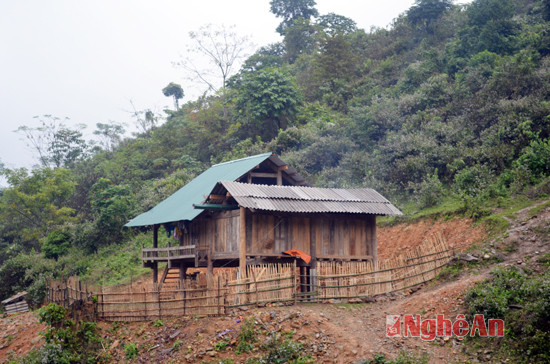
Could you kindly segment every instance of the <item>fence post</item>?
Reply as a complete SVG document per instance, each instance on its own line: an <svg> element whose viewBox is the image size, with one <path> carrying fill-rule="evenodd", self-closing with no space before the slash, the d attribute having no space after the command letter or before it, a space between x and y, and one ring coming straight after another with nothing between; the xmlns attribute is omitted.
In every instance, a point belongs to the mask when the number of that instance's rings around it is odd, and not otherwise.
<svg viewBox="0 0 550 364"><path fill-rule="evenodd" d="M294 259L293 262L293 282L292 286L294 299L294 305L298 304L297 303L296 286L296 259Z"/></svg>
<svg viewBox="0 0 550 364"><path fill-rule="evenodd" d="M64 302L65 308L68 308L69 306L68 286L68 282L69 281L65 280L64 298Z"/></svg>
<svg viewBox="0 0 550 364"><path fill-rule="evenodd" d="M156 285L155 283L156 295L157 293L158 311L158 319L160 320L162 319L161 308L160 290L160 285Z"/></svg>
<svg viewBox="0 0 550 364"><path fill-rule="evenodd" d="M217 297L218 307L218 315L220 315L220 310L221 292L221 282L219 274L218 276L218 284L217 289L218 293Z"/></svg>
<svg viewBox="0 0 550 364"><path fill-rule="evenodd" d="M228 280L227 277L225 281L224 292L224 298L223 302L224 312L222 313L226 314L226 307L228 304L227 300L228 288Z"/></svg>
<svg viewBox="0 0 550 364"><path fill-rule="evenodd" d="M186 305L187 299L186 295L187 291L185 286L184 284L183 291L183 313L184 317L186 314Z"/></svg>

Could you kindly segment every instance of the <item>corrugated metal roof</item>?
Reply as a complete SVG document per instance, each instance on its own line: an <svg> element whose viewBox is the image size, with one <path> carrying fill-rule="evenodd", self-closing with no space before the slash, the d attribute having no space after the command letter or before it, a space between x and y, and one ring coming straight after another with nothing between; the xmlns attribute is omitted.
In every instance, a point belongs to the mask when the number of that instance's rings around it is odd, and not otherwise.
<svg viewBox="0 0 550 364"><path fill-rule="evenodd" d="M128 222L125 226L129 227L153 225L183 220L192 220L202 212L202 210L194 209L192 204L201 204L219 181L224 180L236 180L261 163L272 156L271 152L214 165L169 197L150 210L137 216ZM272 158L278 160L278 158Z"/></svg>
<svg viewBox="0 0 550 364"><path fill-rule="evenodd" d="M271 211L317 213L329 212L386 215L402 215L402 213L386 199L376 191L368 188L356 189L317 188L311 187L258 185L229 181L220 182L237 202L242 207Z"/></svg>

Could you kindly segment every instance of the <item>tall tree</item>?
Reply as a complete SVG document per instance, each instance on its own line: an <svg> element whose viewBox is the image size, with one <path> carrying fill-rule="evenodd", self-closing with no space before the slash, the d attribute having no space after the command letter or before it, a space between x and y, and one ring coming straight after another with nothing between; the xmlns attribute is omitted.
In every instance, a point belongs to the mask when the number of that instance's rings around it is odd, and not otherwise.
<svg viewBox="0 0 550 364"><path fill-rule="evenodd" d="M164 96L168 97L172 96L174 99L174 106L178 111L179 107L178 100L183 99L183 90L180 85L176 84L178 83L171 82L166 87L162 89L162 94L163 92Z"/></svg>
<svg viewBox="0 0 550 364"><path fill-rule="evenodd" d="M299 18L293 21L292 25L285 29L284 43L285 49L284 60L291 64L294 63L301 54L309 54L315 49L316 43L316 36L319 30L319 26L313 23L308 19Z"/></svg>
<svg viewBox="0 0 550 364"><path fill-rule="evenodd" d="M38 158L43 167L69 167L84 155L88 147L86 141L83 139L81 130L85 128L85 124L78 124L76 129L67 127L59 118L51 115L45 115L41 117L36 116L41 126L36 127L21 126L15 131L24 135L30 148L38 154ZM70 119L65 118L66 122Z"/></svg>
<svg viewBox="0 0 550 364"><path fill-rule="evenodd" d="M69 201L75 189L76 183L70 170L62 168L52 169L48 168L34 169L30 175L26 169L11 170L7 169L3 172L10 186L4 190L0 200L0 219L3 223L0 235L12 243L19 243L26 248L37 248L39 240L44 238L53 230L67 222L73 221L74 210L68 207Z"/></svg>
<svg viewBox="0 0 550 364"><path fill-rule="evenodd" d="M199 28L199 30L190 32L189 35L193 43L187 50L188 56L175 64L181 67L190 73L190 79L194 81L198 81L207 85L207 91L211 91L216 92L220 89L225 89L228 78L235 73L238 69L242 60L247 57L246 51L251 47L248 37L238 36L234 31L234 26L231 27L221 26L216 27L211 24Z"/></svg>
<svg viewBox="0 0 550 364"><path fill-rule="evenodd" d="M277 135L279 129L286 129L297 112L297 108L301 100L300 94L292 76L282 69L278 68L265 68L256 72L248 73L244 75L237 93L236 99L237 105L236 109L242 113L242 121L244 128L247 132L244 138L248 137L258 135L264 140L270 140Z"/></svg>
<svg viewBox="0 0 550 364"><path fill-rule="evenodd" d="M300 18L308 20L312 17L318 17L318 12L315 7L316 3L315 0L271 0L270 3L271 8L270 9L272 13L283 20L276 29L278 33L284 36L287 28L292 25L294 21Z"/></svg>
<svg viewBox="0 0 550 364"><path fill-rule="evenodd" d="M322 28L324 32L330 35L340 34L345 35L355 32L357 28L356 22L351 19L344 16L333 13L330 13L325 15L319 16L317 22Z"/></svg>
<svg viewBox="0 0 550 364"><path fill-rule="evenodd" d="M97 130L94 131L93 134L98 136L102 139L100 142L106 150L112 151L116 147L118 146L121 140L121 136L125 133L124 124L118 123L112 121L108 123L97 123L96 126Z"/></svg>
<svg viewBox="0 0 550 364"><path fill-rule="evenodd" d="M452 7L452 0L415 0L415 4L408 10L407 15L408 20L415 26L421 26L427 32L431 34L433 33L433 24L444 12Z"/></svg>

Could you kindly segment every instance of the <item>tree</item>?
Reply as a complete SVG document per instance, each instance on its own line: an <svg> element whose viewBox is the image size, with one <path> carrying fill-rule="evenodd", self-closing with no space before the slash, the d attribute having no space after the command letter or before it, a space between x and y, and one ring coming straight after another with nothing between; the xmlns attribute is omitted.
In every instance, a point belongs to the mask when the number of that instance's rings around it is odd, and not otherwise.
<svg viewBox="0 0 550 364"><path fill-rule="evenodd" d="M265 68L253 73L249 73L244 75L236 96L236 109L240 112L243 117L241 120L248 132L244 137L259 135L264 140L270 140L277 135L279 129L286 129L290 121L296 114L301 97L297 87L291 75L282 69L278 68Z"/></svg>
<svg viewBox="0 0 550 364"><path fill-rule="evenodd" d="M312 17L317 17L319 12L315 8L316 3L315 0L271 0L270 3L271 8L270 9L272 13L279 18L283 18L283 20L276 29L278 33L284 36L287 28L292 25L294 21L300 18L308 20Z"/></svg>
<svg viewBox="0 0 550 364"><path fill-rule="evenodd" d="M543 18L547 21L550 20L550 0L542 0L541 7L542 8L541 10Z"/></svg>
<svg viewBox="0 0 550 364"><path fill-rule="evenodd" d="M355 56L352 51L350 44L342 33L336 33L332 35L324 34L321 38L319 47L319 51L315 55L315 66L314 75L322 86L324 91L323 100L330 106L335 109L339 109L343 111L347 109L347 100L351 97L350 86L352 82L357 62Z"/></svg>
<svg viewBox="0 0 550 364"><path fill-rule="evenodd" d="M171 82L162 90L162 91L165 96L168 97L173 96L174 100L175 109L178 110L179 108L178 100L183 98L184 94L182 87L178 84Z"/></svg>
<svg viewBox="0 0 550 364"><path fill-rule="evenodd" d="M129 101L134 111L130 111L131 115L135 120L136 125L145 135L149 135L152 128L155 127L160 116L149 109L139 110L137 109L132 101Z"/></svg>
<svg viewBox="0 0 550 364"><path fill-rule="evenodd" d="M280 43L274 43L267 46L262 47L247 59L243 64L240 72L252 72L268 67L278 67L282 66L283 61L283 57L285 53L285 49L283 44L279 42Z"/></svg>
<svg viewBox="0 0 550 364"><path fill-rule="evenodd" d="M415 4L407 11L407 18L414 26L422 26L426 32L433 34L433 24L444 12L452 7L452 0L415 0Z"/></svg>
<svg viewBox="0 0 550 364"><path fill-rule="evenodd" d="M56 260L61 256L66 254L70 246L70 241L71 237L69 233L65 231L61 230L57 230L52 232L47 236L45 241L42 246L42 250L46 258L50 259L52 258Z"/></svg>
<svg viewBox="0 0 550 364"><path fill-rule="evenodd" d="M322 28L324 32L330 35L340 34L345 35L355 32L357 29L356 22L351 19L344 16L333 13L328 13L330 14L323 15L319 17L317 22Z"/></svg>
<svg viewBox="0 0 550 364"><path fill-rule="evenodd" d="M77 128L73 129L68 127L57 117L50 115L45 115L41 117L35 116L39 121L40 126L34 128L27 126L21 126L15 131L22 134L26 137L29 147L37 152L42 166L47 167L53 166L57 168L62 167L70 167L85 154L88 146L82 136L81 130L87 127L83 124L78 124ZM66 117L65 120L70 120Z"/></svg>
<svg viewBox="0 0 550 364"><path fill-rule="evenodd" d="M62 168L52 169L48 168L34 169L30 176L26 169L12 170L6 169L4 173L10 186L4 190L0 200L0 219L4 224L0 232L1 236L12 243L20 243L27 249L39 247L38 243L50 233L53 229L66 223L74 221L74 209L68 207L69 201L75 190L74 177L70 170Z"/></svg>
<svg viewBox="0 0 550 364"><path fill-rule="evenodd" d="M91 205L93 210L96 215L96 222L97 230L101 236L95 244L119 242L122 238L122 227L130 218L133 213L133 208L135 202L129 187L125 185L114 185L109 179L101 178L93 185L91 192ZM97 244L94 248L98 248Z"/></svg>
<svg viewBox="0 0 550 364"><path fill-rule="evenodd" d="M112 121L108 123L96 123L97 130L94 131L93 134L99 136L101 139L100 143L104 146L105 149L111 151L118 146L121 140L121 136L125 133L124 124L118 123Z"/></svg>
<svg viewBox="0 0 550 364"><path fill-rule="evenodd" d="M469 27L465 40L468 44L469 49L475 53L487 50L499 54L506 54L510 53L517 47L517 43L514 38L520 28L518 24L514 19L515 11L514 13L515 3L511 0L475 0L468 8L467 12Z"/></svg>
<svg viewBox="0 0 550 364"><path fill-rule="evenodd" d="M176 63L190 73L190 79L194 81L200 81L208 86L207 92L210 91L216 92L220 89L225 89L228 78L237 71L240 65L240 61L247 57L246 52L250 45L248 37L239 37L233 30L234 26L228 28L223 25L217 28L210 24L200 28L198 31L191 31L189 35L193 43L187 50L188 57ZM206 64L209 66L202 66Z"/></svg>
<svg viewBox="0 0 550 364"><path fill-rule="evenodd" d="M308 19L298 18L293 21L292 25L285 29L284 40L285 50L284 59L290 64L294 63L301 54L305 54L312 53L316 45L316 36L319 31L319 26L313 23Z"/></svg>

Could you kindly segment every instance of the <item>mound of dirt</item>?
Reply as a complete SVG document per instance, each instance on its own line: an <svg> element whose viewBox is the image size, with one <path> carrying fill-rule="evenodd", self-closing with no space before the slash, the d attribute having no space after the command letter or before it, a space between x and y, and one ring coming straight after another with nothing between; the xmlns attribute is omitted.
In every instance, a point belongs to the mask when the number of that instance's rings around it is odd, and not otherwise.
<svg viewBox="0 0 550 364"><path fill-rule="evenodd" d="M389 259L406 251L419 246L427 239L434 238L440 234L450 247L461 247L456 250L464 250L473 244L481 242L487 238L487 232L479 225L475 225L471 219L465 218L454 218L447 221L427 219L412 223L404 223L392 226L379 227L377 230L378 250L378 259Z"/></svg>

